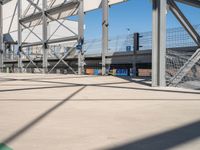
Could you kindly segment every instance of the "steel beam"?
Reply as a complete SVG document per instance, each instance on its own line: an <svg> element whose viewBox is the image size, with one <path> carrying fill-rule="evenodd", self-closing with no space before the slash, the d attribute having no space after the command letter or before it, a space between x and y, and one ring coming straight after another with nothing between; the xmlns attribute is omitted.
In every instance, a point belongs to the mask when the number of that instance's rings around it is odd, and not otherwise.
<svg viewBox="0 0 200 150"><path fill-rule="evenodd" d="M22 52L22 46L21 48L22 44L22 27L20 23L20 21L19 21L22 16L22 0L18 0L18 72L20 72L21 74L22 70L22 55L21 50Z"/></svg>
<svg viewBox="0 0 200 150"><path fill-rule="evenodd" d="M76 41L78 38L78 36L72 36L70 37L58 38L50 40L47 41L47 44L53 44L62 42L71 41ZM43 45L43 42L36 42L32 43L25 43L21 46L23 47L25 47L38 46Z"/></svg>
<svg viewBox="0 0 200 150"><path fill-rule="evenodd" d="M84 38L84 5L83 0L79 0L79 4L78 17L79 15L78 24L78 45L80 46L78 54L78 74L81 75L83 74L84 68L84 54L83 50Z"/></svg>
<svg viewBox="0 0 200 150"><path fill-rule="evenodd" d="M31 0L27 0L31 5L35 7L35 9L39 9L37 10L42 11L42 9L36 4Z"/></svg>
<svg viewBox="0 0 200 150"><path fill-rule="evenodd" d="M108 28L109 24L108 21L108 17L109 9L108 0L103 0L102 3L103 12L102 15L102 75L106 75L106 55L108 51Z"/></svg>
<svg viewBox="0 0 200 150"><path fill-rule="evenodd" d="M56 58L62 61L64 65L65 64L74 74L78 74L77 73L64 59L60 59L63 57L59 57L55 52L54 55L55 57L56 55ZM49 71L49 73L50 73L50 72Z"/></svg>
<svg viewBox="0 0 200 150"><path fill-rule="evenodd" d="M189 5L195 7L200 8L200 0L175 0L178 2L185 3L183 4Z"/></svg>
<svg viewBox="0 0 200 150"><path fill-rule="evenodd" d="M52 69L47 73L50 73L55 69L58 64L60 64L60 62L62 62L71 52L72 50L73 52L75 45L78 43L76 43L66 52L68 53L65 53L53 67L54 68L50 68Z"/></svg>
<svg viewBox="0 0 200 150"><path fill-rule="evenodd" d="M58 14L58 17L54 19L60 19L68 16L64 16L60 18L60 17L59 13L60 14L66 11L66 10L70 10L75 8L76 6L77 4L78 6L78 0L72 0L67 2L66 2L61 5L60 5L47 9L47 7L43 13L43 10L35 13L36 14L32 14L20 19L20 22L24 23L24 24L39 20L43 15L44 12L49 14L50 15L54 15ZM70 14L68 15L72 15L74 14Z"/></svg>
<svg viewBox="0 0 200 150"><path fill-rule="evenodd" d="M47 73L48 71L48 50L47 37L48 39L47 35L48 37L47 32L48 27L47 18L45 12L47 8L47 0L42 0L42 13L43 11L42 18L42 25L43 31L42 29L43 33L43 73Z"/></svg>
<svg viewBox="0 0 200 150"><path fill-rule="evenodd" d="M166 70L166 58L165 60L166 52L166 2L167 4L166 0L153 0L153 21L152 37L153 35L152 42L152 86L166 86L165 72Z"/></svg>
<svg viewBox="0 0 200 150"><path fill-rule="evenodd" d="M63 23L64 21L63 19L63 22L59 21L60 20L54 19L55 18L51 17L51 14L50 16L47 12L46 15L50 20L55 21L58 23L59 23L59 25L57 29L61 26L63 27L75 35L77 35L75 32L65 25Z"/></svg>
<svg viewBox="0 0 200 150"><path fill-rule="evenodd" d="M189 21L181 11L177 5L173 0L168 0L168 5L169 3L170 9L171 11L180 23L185 29L197 45L200 47L200 36L197 31L196 31L192 25Z"/></svg>

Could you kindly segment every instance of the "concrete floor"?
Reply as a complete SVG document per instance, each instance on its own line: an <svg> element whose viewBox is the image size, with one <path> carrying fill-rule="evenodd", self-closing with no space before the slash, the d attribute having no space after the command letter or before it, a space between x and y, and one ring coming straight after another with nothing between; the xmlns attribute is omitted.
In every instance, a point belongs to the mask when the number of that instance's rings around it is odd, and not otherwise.
<svg viewBox="0 0 200 150"><path fill-rule="evenodd" d="M200 150L200 91L172 88L153 88L148 86L148 82L140 82L140 80L128 80L116 77L77 76L73 75L47 75L25 74L0 74L0 143L4 143L15 150L164 150L168 149L173 150Z"/></svg>

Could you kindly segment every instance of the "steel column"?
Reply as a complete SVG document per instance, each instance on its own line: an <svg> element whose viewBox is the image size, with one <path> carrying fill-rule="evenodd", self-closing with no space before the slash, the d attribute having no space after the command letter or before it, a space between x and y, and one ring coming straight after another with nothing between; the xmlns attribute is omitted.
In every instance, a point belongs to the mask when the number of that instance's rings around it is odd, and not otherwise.
<svg viewBox="0 0 200 150"><path fill-rule="evenodd" d="M47 0L42 0L42 20L43 36L43 73L47 73L48 71L48 46L47 41L48 37L46 36L48 36L47 31L48 33L47 28L48 28L47 17L45 13L45 12L47 8Z"/></svg>
<svg viewBox="0 0 200 150"><path fill-rule="evenodd" d="M4 5L0 4L0 72L3 72L3 64L4 66L3 57L4 53L3 38L3 6Z"/></svg>
<svg viewBox="0 0 200 150"><path fill-rule="evenodd" d="M109 9L108 0L103 0L102 3L102 7L103 11L102 16L102 75L106 75L106 55L108 51L108 28L109 24L108 21L108 17Z"/></svg>
<svg viewBox="0 0 200 150"><path fill-rule="evenodd" d="M84 4L83 0L79 0L79 7L78 14L79 18L78 23L78 44L80 47L78 54L78 74L81 75L83 74L84 68L84 54L83 50L84 38Z"/></svg>
<svg viewBox="0 0 200 150"><path fill-rule="evenodd" d="M166 52L166 0L153 0L153 20L152 37L153 35L152 42L152 86L166 86L165 72L166 70L166 58L165 60Z"/></svg>
<svg viewBox="0 0 200 150"><path fill-rule="evenodd" d="M22 16L22 0L18 0L18 72L20 72L21 74L22 70L22 52L21 54L22 46L22 27L20 23L20 20Z"/></svg>

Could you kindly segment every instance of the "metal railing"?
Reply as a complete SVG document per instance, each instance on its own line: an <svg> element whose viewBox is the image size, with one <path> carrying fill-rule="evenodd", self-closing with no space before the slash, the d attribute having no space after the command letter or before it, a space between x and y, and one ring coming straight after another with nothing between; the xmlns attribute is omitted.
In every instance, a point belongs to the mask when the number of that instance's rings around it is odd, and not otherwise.
<svg viewBox="0 0 200 150"><path fill-rule="evenodd" d="M196 44L185 30L184 28L180 27L178 28L172 28L167 30L167 48L189 47L197 46L196 45ZM129 51L133 51L133 42L134 34L130 34L126 35L120 35L115 37L111 37L109 40L109 46L108 53L121 52ZM90 40L86 40L84 46L85 55L86 54L101 54L102 44L102 43L101 39L92 39ZM138 34L140 35L139 42L139 50L148 50L152 49L152 32L143 32ZM50 51L57 54L57 55L61 55L67 52L67 49L75 43L76 42L71 42L67 43L54 45L50 45ZM42 50L40 46L36 47L30 48L28 48L23 51L34 59L37 57L42 57ZM9 56L11 55L8 53L11 53L15 55L11 58L17 58L17 49L13 51L15 52L11 51L4 55ZM200 24L198 25L194 25L194 28L198 31L196 32L200 33ZM50 59L53 55L49 55ZM9 57L4 58L9 59Z"/></svg>
<svg viewBox="0 0 200 150"><path fill-rule="evenodd" d="M192 39L188 33L186 32L184 28L180 27L176 28L172 28L167 30L167 39L166 44L167 42L167 48L190 47L196 46L196 44ZM109 40L109 48L108 52L114 52L129 51L133 51L133 39L134 35L132 34L128 34L130 35L122 35L115 37L111 37ZM94 39L92 40L88 40L85 42L85 46L84 46L86 53L91 54L101 53L101 48L102 46L101 39ZM141 32L143 33L139 33L140 37L139 42L139 46L140 46L139 50L148 50L152 49L152 32ZM194 28L198 31L196 32L200 33L200 24L198 25L194 25Z"/></svg>

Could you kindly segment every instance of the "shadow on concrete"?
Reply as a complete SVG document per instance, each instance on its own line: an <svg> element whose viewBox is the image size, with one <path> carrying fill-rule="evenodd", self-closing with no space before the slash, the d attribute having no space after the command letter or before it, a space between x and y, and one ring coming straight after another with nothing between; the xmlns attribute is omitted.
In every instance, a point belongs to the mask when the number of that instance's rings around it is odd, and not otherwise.
<svg viewBox="0 0 200 150"><path fill-rule="evenodd" d="M162 133L159 133L155 135L143 138L136 141L129 142L118 146L104 149L105 150L165 150L178 146L182 144L185 144L194 140L200 137L200 121L196 121L196 122L191 123L184 126L179 127Z"/></svg>
<svg viewBox="0 0 200 150"><path fill-rule="evenodd" d="M152 83L148 83L146 82L151 82L151 78L146 78L148 77L144 78L135 78L123 76L116 76L116 77L126 80L130 82L132 82L146 86L149 86L150 88L151 84Z"/></svg>
<svg viewBox="0 0 200 150"><path fill-rule="evenodd" d="M30 82L43 83L58 84L70 85L68 84L73 85L78 85L82 86L83 84L72 83L68 82L61 82L49 81L45 81L41 79L42 80L36 79L38 80L32 79L18 79L8 78L11 80L8 81L23 81ZM122 82L116 82L112 83L114 82L110 83L106 83L92 84L86 84L90 86L95 85L100 85L115 84L122 84L129 83L132 81L126 81ZM5 78L5 79L9 79L7 78ZM9 83L8 85L10 85Z"/></svg>
<svg viewBox="0 0 200 150"><path fill-rule="evenodd" d="M61 85L43 86L39 86L27 88L20 88L10 89L0 90L0 93L7 92L23 91L36 90L50 89L63 88L71 87L86 86L95 86L97 87L102 85L106 85L121 84L129 83L130 82L125 82L109 83L93 84L82 84L70 83L64 82L66 83L61 82L61 83L60 82L57 82L53 84L61 84ZM32 81L35 82L40 82L51 83L53 82L45 81ZM16 86L16 84L12 85L6 85L10 87L12 86ZM29 86L36 86L34 85L30 85L29 83ZM32 82L31 80L30 82Z"/></svg>
<svg viewBox="0 0 200 150"><path fill-rule="evenodd" d="M46 117L56 110L68 101L77 94L83 90L86 86L84 86L80 88L65 99L58 103L54 106L49 109L28 123L20 129L6 138L2 141L1 142L5 144L8 144L21 136L26 132L29 130L44 119Z"/></svg>
<svg viewBox="0 0 200 150"><path fill-rule="evenodd" d="M107 83L89 84L80 84L67 82L63 82L45 81L29 79L12 79L15 81L21 81L45 83L58 84L63 84L63 86L54 86L42 87L26 88L14 89L0 90L0 92L6 92L19 91L32 90L45 89L62 88L70 87L81 86L85 86L102 87L110 88L125 89L139 90L146 91L163 92L174 93L191 94L200 94L200 93L198 90L197 92L187 91L169 90L152 88L143 88L131 87L113 86L111 85L124 84L134 82L140 84L142 83L139 83L137 81L129 80L123 82ZM147 87L150 87L150 85L146 85L143 83L142 84ZM143 80L146 81L146 79ZM140 81L142 82L144 81ZM11 81L11 78L10 79Z"/></svg>
<svg viewBox="0 0 200 150"><path fill-rule="evenodd" d="M61 88L72 87L77 87L82 85L64 85L62 86L52 86L38 87L24 88L12 89L0 90L0 93L6 92L10 92L23 91L36 90L51 89Z"/></svg>
<svg viewBox="0 0 200 150"><path fill-rule="evenodd" d="M51 77L49 78L50 77L46 78L39 77L41 78L35 78L21 79L12 78L4 77L0 77L0 79L4 79L3 80L4 81L19 81L17 80L23 81L35 80L34 81L40 80L38 81L45 80L52 80L53 79L54 80L59 79L57 80L64 79L76 79L91 78L99 78L103 76L81 76L69 77L65 76L67 77L58 77L60 78L56 77L58 78L53 77L53 78ZM2 80L1 80L0 80L1 83Z"/></svg>
<svg viewBox="0 0 200 150"><path fill-rule="evenodd" d="M161 92L174 93L190 94L198 94L199 96L200 92L193 92L183 91L171 90L157 89L147 88L143 88L129 87L114 86L110 86L100 85L100 87L112 88L123 89L130 89L134 90L147 91Z"/></svg>
<svg viewBox="0 0 200 150"><path fill-rule="evenodd" d="M100 102L119 101L123 102L128 101L170 101L174 102L181 101L187 102L196 101L200 101L200 99L137 99L139 98L135 99L115 99L117 98L112 99L108 98L110 99L96 99L92 98L94 99L72 99L69 101L74 102L72 101L76 102L80 101L81 102L91 102L100 101ZM8 97L8 99L2 98L4 99L0 99L0 102L6 102L8 101L13 102L15 101L20 102L18 101L25 102L45 102L52 101L50 102L54 101L57 102L62 100L58 99L33 99L35 98L31 99L32 98L24 99L17 99L13 98L9 99Z"/></svg>

